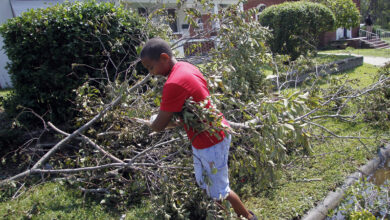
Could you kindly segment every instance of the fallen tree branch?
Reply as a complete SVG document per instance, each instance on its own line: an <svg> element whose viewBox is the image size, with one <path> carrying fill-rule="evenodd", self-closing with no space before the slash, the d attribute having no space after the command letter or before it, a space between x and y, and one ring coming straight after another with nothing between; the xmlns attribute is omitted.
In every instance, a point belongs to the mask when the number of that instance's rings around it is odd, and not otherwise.
<svg viewBox="0 0 390 220"><path fill-rule="evenodd" d="M110 193L108 189L104 188L91 189L87 189L82 187L79 187L80 190L85 193L101 193L108 194Z"/></svg>
<svg viewBox="0 0 390 220"><path fill-rule="evenodd" d="M45 162L49 159L50 156L58 150L59 150L61 146L62 146L73 138L87 129L98 120L108 111L114 107L116 105L122 100L123 94L121 94L109 104L98 114L88 122L68 136L59 142L48 152L33 166L33 170L39 167ZM137 89L142 85L148 81L150 77L149 73L143 80L135 85L131 88L129 89L129 93Z"/></svg>
<svg viewBox="0 0 390 220"><path fill-rule="evenodd" d="M235 129L241 129L241 128L245 129L249 129L254 127L255 128L260 128L263 126L261 125L254 125L257 123L261 122L260 119L253 119L248 121L247 121L243 123L239 123L230 121L227 121L230 126Z"/></svg>
<svg viewBox="0 0 390 220"><path fill-rule="evenodd" d="M52 155L64 145L72 139L80 134L91 126L97 121L104 116L105 113L110 110L115 106L120 103L123 97L123 93L116 98L109 104L98 114L93 118L81 127L73 132L74 133L70 134L59 142L52 148L40 159L35 164L32 168L0 182L0 186L14 180L27 176L33 173L36 173L38 169L37 168L39 167L49 159L51 155ZM137 89L142 85L148 81L151 76L150 74L146 75L143 80L132 87L126 92L128 93L132 92ZM139 60L135 61L138 62Z"/></svg>
<svg viewBox="0 0 390 220"><path fill-rule="evenodd" d="M80 134L81 138L82 139L86 141L94 147L99 151L108 157L115 161L120 163L124 163L124 161L123 161L111 154L106 151L101 147L94 142L89 138L82 134ZM63 131L59 129L50 122L48 122L48 125L54 129L56 131L66 136L69 136L70 134Z"/></svg>
<svg viewBox="0 0 390 220"><path fill-rule="evenodd" d="M332 137L347 139L372 139L369 137L364 137L348 136L340 136L331 131L325 127L319 124L312 122L308 122L310 121L303 120L304 122L318 127L322 129L332 135Z"/></svg>

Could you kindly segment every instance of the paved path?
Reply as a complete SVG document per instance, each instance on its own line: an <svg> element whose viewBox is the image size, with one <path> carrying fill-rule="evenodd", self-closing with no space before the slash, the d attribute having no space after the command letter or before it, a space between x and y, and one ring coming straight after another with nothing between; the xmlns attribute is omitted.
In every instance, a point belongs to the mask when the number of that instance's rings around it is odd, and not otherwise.
<svg viewBox="0 0 390 220"><path fill-rule="evenodd" d="M376 57L361 55L357 54L343 53L320 53L323 54L342 55L360 56L363 56L363 62L366 63L371 64L377 66L383 66L386 64L384 63L390 62L390 58L380 57Z"/></svg>
<svg viewBox="0 0 390 220"><path fill-rule="evenodd" d="M364 58L363 57L363 62L378 66L383 66L386 64L384 63L390 62L390 58L379 57L363 56ZM350 54L353 55L355 54Z"/></svg>

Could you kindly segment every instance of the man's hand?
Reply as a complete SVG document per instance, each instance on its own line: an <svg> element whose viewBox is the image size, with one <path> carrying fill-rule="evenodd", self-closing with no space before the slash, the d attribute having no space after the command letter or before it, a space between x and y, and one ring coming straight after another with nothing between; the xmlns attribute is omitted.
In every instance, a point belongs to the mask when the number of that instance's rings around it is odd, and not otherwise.
<svg viewBox="0 0 390 220"><path fill-rule="evenodd" d="M173 117L174 112L170 112L162 111L160 110L155 120L148 120L137 118L131 118L134 120L139 123L147 125L154 131L158 132L163 130L166 128L172 128L176 127L180 125L178 122L175 122L171 121ZM152 115L151 119L155 118Z"/></svg>
<svg viewBox="0 0 390 220"><path fill-rule="evenodd" d="M139 118L136 118L135 117L131 118L131 119L138 123L143 124L144 124L150 127L151 125L150 121L148 120L143 119Z"/></svg>

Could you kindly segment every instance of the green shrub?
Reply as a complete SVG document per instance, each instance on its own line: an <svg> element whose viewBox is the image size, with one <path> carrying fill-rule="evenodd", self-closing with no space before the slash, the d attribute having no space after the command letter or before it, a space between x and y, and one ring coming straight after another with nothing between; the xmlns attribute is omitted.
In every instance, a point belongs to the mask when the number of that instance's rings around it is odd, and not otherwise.
<svg viewBox="0 0 390 220"><path fill-rule="evenodd" d="M310 1L323 4L329 8L332 11L336 18L335 25L336 28L342 27L347 28L352 28L357 27L359 26L359 22L360 16L359 10L356 5L352 0L310 0Z"/></svg>
<svg viewBox="0 0 390 220"><path fill-rule="evenodd" d="M335 17L328 7L320 4L307 2L297 2L291 3L287 2L279 5L275 5L265 9L261 14L259 18L260 22L263 26L268 26L272 31L274 36L270 41L271 51L282 54L289 54L294 59L301 55L311 50L315 50L318 41L318 37L320 33L334 28L335 21Z"/></svg>
<svg viewBox="0 0 390 220"><path fill-rule="evenodd" d="M111 3L97 3L93 1L60 4L44 9L32 10L10 20L0 27L0 33L4 39L4 48L10 61L7 67L15 89L15 94L4 103L7 112L12 116L18 114L16 107L20 105L31 109L40 115L45 115L45 119L60 123L69 121L75 114L73 102L75 96L73 91L87 80L92 80L98 83L109 78L113 80L118 77L117 73L130 74L133 69L124 72L137 57L137 47L147 36L151 29L146 23L145 19L135 13L115 6ZM23 118L24 124L31 123L31 119L36 120L35 116L24 114ZM104 66L107 71L103 70Z"/></svg>

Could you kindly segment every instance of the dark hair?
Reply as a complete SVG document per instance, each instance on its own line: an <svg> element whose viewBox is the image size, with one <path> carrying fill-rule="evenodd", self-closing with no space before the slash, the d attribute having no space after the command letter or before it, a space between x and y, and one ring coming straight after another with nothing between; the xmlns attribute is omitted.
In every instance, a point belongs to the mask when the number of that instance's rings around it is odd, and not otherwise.
<svg viewBox="0 0 390 220"><path fill-rule="evenodd" d="M145 57L147 57L153 60L159 60L161 54L164 53L168 54L171 58L173 55L172 50L167 42L160 38L153 38L149 40L148 40L142 50L140 54L141 59Z"/></svg>

